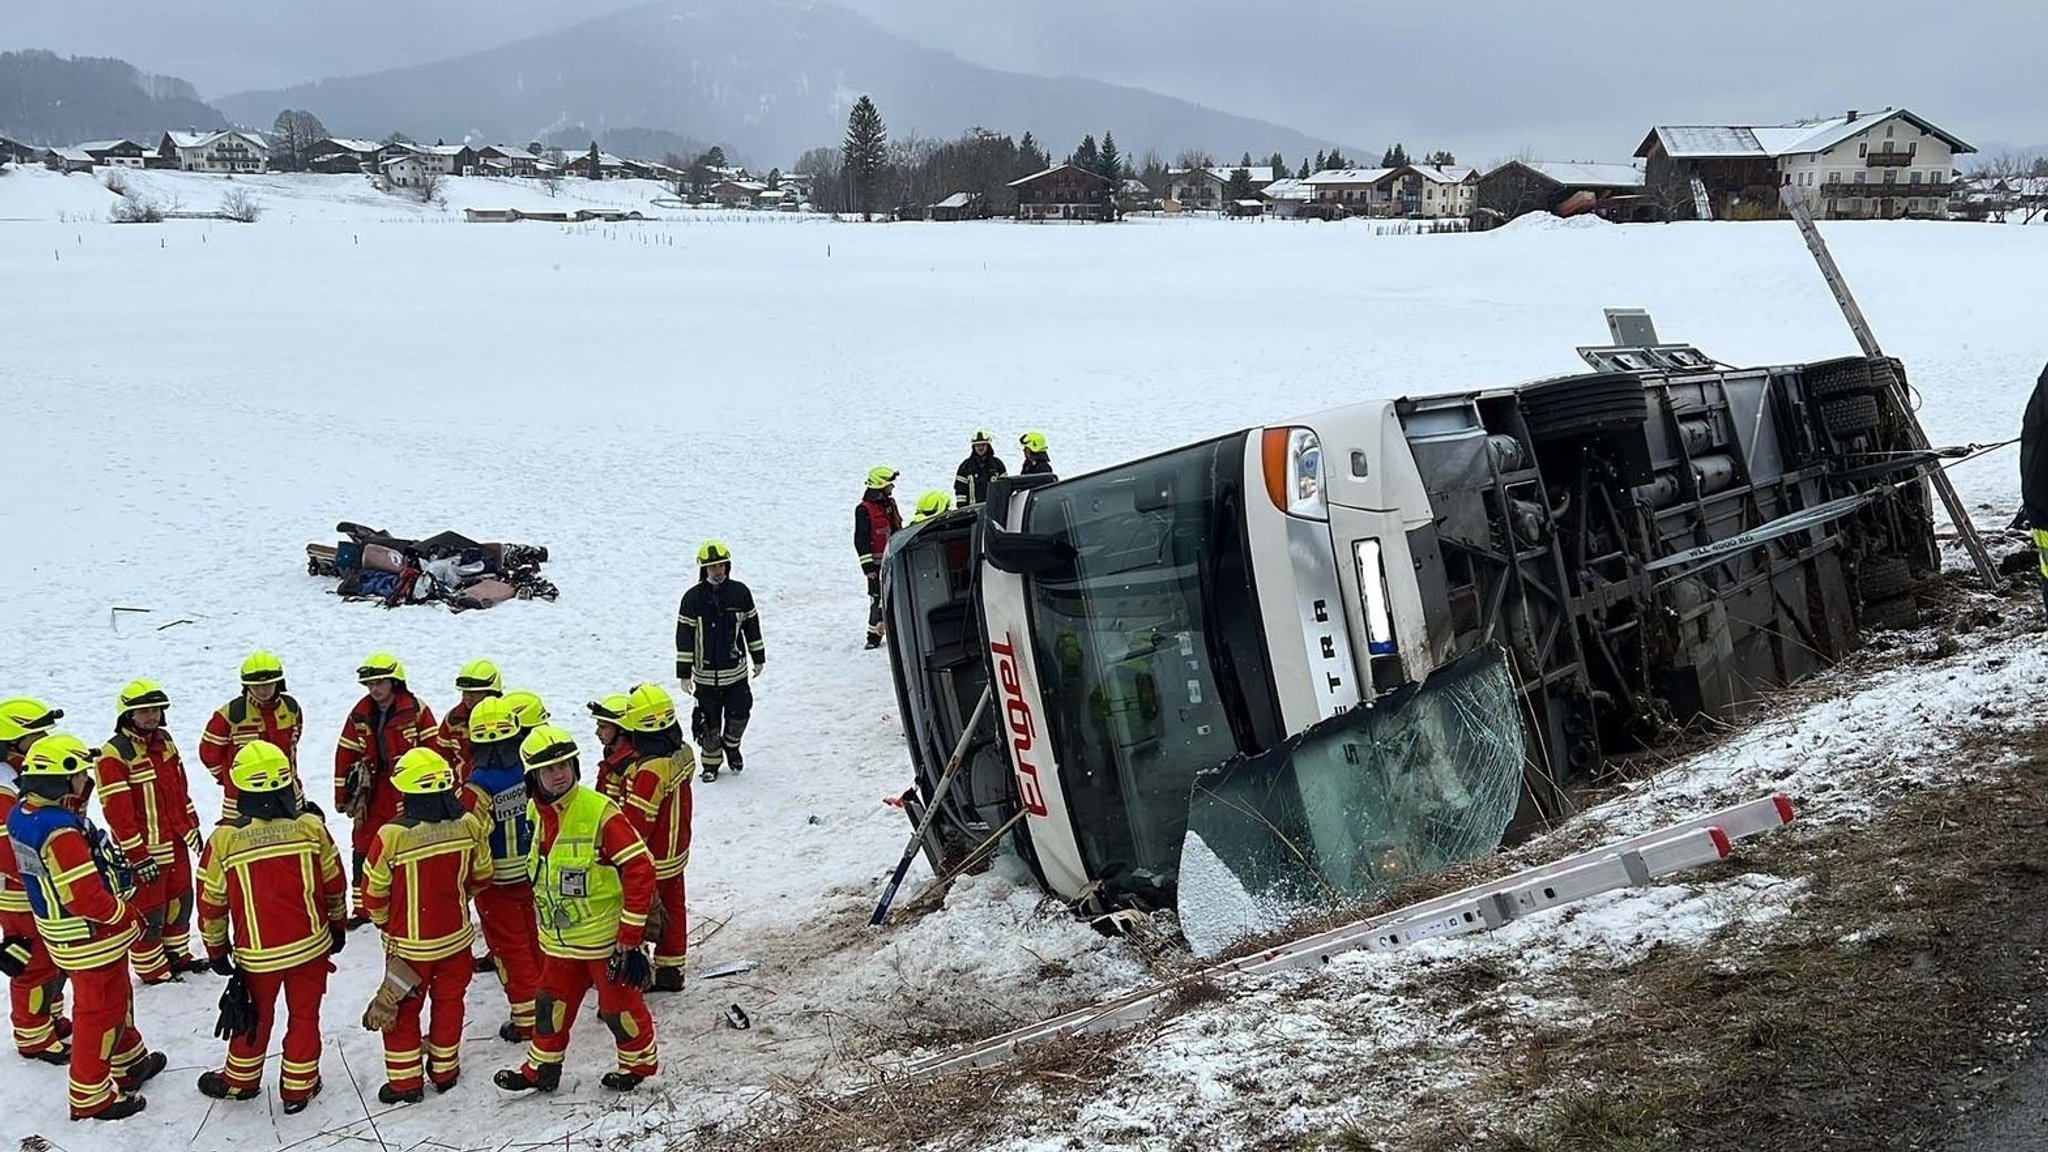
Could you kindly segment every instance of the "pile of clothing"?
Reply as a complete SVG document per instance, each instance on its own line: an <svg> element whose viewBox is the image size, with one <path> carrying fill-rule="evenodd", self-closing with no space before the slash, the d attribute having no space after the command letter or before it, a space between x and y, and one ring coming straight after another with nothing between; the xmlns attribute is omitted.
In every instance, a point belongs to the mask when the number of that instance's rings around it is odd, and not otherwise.
<svg viewBox="0 0 2048 1152"><path fill-rule="evenodd" d="M545 546L504 543L481 543L449 530L418 540L344 521L335 530L347 539L333 545L308 543L308 573L313 576L340 579L334 593L348 600L375 600L388 608L404 604L443 603L452 611L488 608L512 599L557 599L558 589L539 574L549 555Z"/></svg>

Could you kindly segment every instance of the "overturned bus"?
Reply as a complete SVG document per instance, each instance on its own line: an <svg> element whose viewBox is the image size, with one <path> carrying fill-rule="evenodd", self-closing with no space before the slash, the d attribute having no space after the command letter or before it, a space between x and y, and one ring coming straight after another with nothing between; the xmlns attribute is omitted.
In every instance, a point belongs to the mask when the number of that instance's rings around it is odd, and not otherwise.
<svg viewBox="0 0 2048 1152"><path fill-rule="evenodd" d="M923 849L936 872L1006 833L1047 890L1088 912L1204 901L1283 905L1366 896L1565 816L1611 754L1655 744L1694 717L1736 718L1763 693L1825 667L1859 645L1863 630L1912 622L1915 585L1939 569L1924 470L1933 456L1911 451L1902 365L1861 357L1743 370L1657 339L1645 315L1609 312L1615 344L1578 350L1594 371L1515 386L1366 402L1217 437L1083 476L1010 478L983 505L943 515L897 537L885 559L887 638L916 783L903 796L914 823L932 807ZM943 771L956 746L966 750L956 774Z"/></svg>

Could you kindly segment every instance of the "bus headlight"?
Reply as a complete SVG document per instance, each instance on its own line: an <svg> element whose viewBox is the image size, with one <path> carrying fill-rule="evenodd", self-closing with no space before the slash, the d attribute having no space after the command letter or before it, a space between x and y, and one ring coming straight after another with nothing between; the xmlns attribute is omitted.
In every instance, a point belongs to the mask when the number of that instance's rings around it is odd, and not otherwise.
<svg viewBox="0 0 2048 1152"><path fill-rule="evenodd" d="M1324 483L1323 456L1318 437L1308 428L1267 428L1262 437L1262 468L1269 496L1278 509L1291 515L1318 520L1328 520L1328 512Z"/></svg>
<svg viewBox="0 0 2048 1152"><path fill-rule="evenodd" d="M1392 626L1381 545L1377 538L1354 541L1354 554L1361 591L1362 608L1367 628L1369 653L1374 656L1393 655L1398 650Z"/></svg>

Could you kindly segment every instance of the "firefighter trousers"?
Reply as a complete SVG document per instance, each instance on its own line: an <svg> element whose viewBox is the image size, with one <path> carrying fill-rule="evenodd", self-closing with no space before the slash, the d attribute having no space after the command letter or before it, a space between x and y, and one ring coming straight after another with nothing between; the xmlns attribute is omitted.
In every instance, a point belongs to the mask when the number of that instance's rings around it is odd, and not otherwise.
<svg viewBox="0 0 2048 1152"><path fill-rule="evenodd" d="M229 1041L224 1076L235 1090L255 1089L261 1085L267 1048L274 1028L278 1000L281 994L288 1014L282 1048L280 1098L287 1102L310 1098L319 1082L321 1049L320 1010L334 964L325 956L279 971L246 973L257 1019L254 1034Z"/></svg>
<svg viewBox="0 0 2048 1152"><path fill-rule="evenodd" d="M530 1080L542 1065L561 1065L569 1040L571 1030L585 995L595 986L599 1016L611 1032L617 1049L618 1071L630 1075L653 1076L659 1067L654 1021L640 989L611 982L607 961L544 956L534 1035L523 1070Z"/></svg>
<svg viewBox="0 0 2048 1152"><path fill-rule="evenodd" d="M138 885L133 904L143 914L143 929L130 948L129 957L136 975L146 983L161 983L172 975L173 965L188 962L193 958L189 938L193 907L194 876L192 859L182 843L173 845L171 862L162 866L158 880Z"/></svg>
<svg viewBox="0 0 2048 1152"><path fill-rule="evenodd" d="M65 974L56 965L36 930L33 914L8 911L0 914L0 935L25 938L31 941L31 954L24 971L10 980L11 1019L15 1045L22 1056L34 1056L63 1047L59 1022L62 1017Z"/></svg>
<svg viewBox="0 0 2048 1152"><path fill-rule="evenodd" d="M539 988L541 965L533 887L528 883L492 884L478 893L475 902L484 938L508 1000L513 1024L530 1030L534 1023L535 1001Z"/></svg>
<svg viewBox="0 0 2048 1152"><path fill-rule="evenodd" d="M688 927L685 872L677 871L673 876L660 878L657 882L657 900L661 909L661 928L654 942L653 965L657 968L684 967L688 949Z"/></svg>
<svg viewBox="0 0 2048 1152"><path fill-rule="evenodd" d="M743 680L721 687L699 684L694 686L695 706L691 725L699 747L701 764L707 770L715 770L723 766L729 756L736 764L740 759L739 748L753 708L753 695L749 681Z"/></svg>
<svg viewBox="0 0 2048 1152"><path fill-rule="evenodd" d="M459 1056L465 1012L464 997L474 973L474 962L466 947L457 953L433 961L407 960L419 975L419 985L399 1003L397 1019L383 1033L387 1080L395 1090L410 1091L422 1087L422 1067L437 1084L453 1084L459 1073ZM429 1017L423 1053L421 1019L424 1011Z"/></svg>
<svg viewBox="0 0 2048 1152"><path fill-rule="evenodd" d="M130 968L125 956L109 964L69 972L73 990L74 1032L69 1073L69 1105L72 1118L87 1118L103 1110L116 1101L122 1090L115 1082L149 1051L134 1023Z"/></svg>

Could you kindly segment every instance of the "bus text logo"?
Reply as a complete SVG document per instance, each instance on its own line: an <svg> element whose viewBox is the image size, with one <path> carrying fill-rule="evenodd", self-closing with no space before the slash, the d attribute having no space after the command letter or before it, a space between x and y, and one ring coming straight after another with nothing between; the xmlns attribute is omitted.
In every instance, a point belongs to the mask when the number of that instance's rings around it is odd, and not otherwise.
<svg viewBox="0 0 2048 1152"><path fill-rule="evenodd" d="M1006 722L1009 729L1013 760L1023 806L1034 817L1046 817L1050 813L1045 803L1038 768L1033 762L1036 728L1033 712L1024 697L1015 652L1013 634L1007 632L1000 643L991 642L991 651L996 660L996 671L1003 695Z"/></svg>

